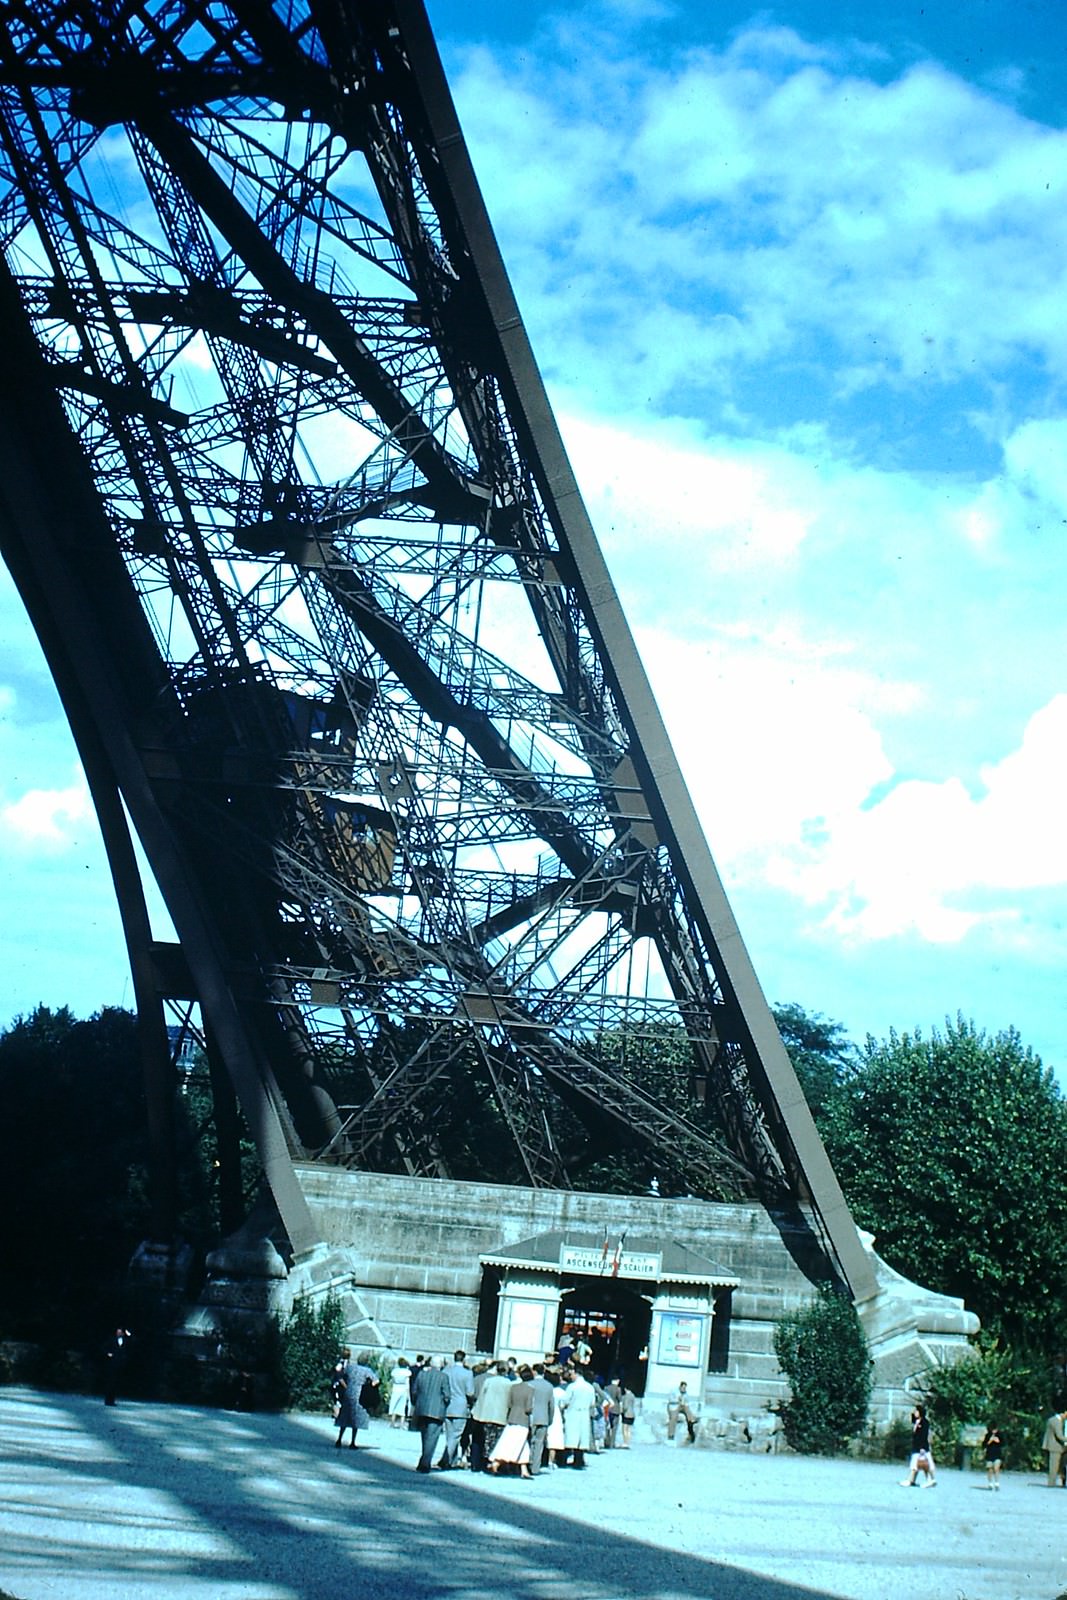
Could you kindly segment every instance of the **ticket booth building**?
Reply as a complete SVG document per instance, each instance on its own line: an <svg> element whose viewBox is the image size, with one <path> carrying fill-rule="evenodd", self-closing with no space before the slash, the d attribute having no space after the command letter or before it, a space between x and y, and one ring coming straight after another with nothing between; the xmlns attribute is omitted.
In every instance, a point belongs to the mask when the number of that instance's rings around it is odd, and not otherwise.
<svg viewBox="0 0 1067 1600"><path fill-rule="evenodd" d="M549 1232L482 1255L483 1301L496 1295L494 1354L532 1364L559 1350L562 1343L588 1343L595 1375L624 1377L637 1394L665 1397L684 1380L694 1395L701 1395L709 1364L717 1294L739 1286L737 1277L674 1239L609 1237L567 1232Z"/></svg>

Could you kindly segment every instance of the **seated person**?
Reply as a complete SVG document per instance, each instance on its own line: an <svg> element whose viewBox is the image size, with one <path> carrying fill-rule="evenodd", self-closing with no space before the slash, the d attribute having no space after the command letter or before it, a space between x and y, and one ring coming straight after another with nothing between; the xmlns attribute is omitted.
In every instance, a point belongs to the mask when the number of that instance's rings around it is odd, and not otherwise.
<svg viewBox="0 0 1067 1600"><path fill-rule="evenodd" d="M696 1402L689 1396L687 1382L682 1381L668 1398L668 1440L673 1440L679 1417L685 1419L690 1443L695 1441L696 1435L695 1428L697 1407Z"/></svg>

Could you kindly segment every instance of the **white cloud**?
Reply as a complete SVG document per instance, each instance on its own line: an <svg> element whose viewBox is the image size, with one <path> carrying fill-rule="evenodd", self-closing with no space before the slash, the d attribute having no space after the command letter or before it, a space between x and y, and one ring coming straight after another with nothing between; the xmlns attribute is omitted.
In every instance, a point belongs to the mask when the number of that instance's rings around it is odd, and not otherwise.
<svg viewBox="0 0 1067 1600"><path fill-rule="evenodd" d="M1067 523L1067 417L1032 419L1009 432L1003 442L1003 471L985 481L949 510L950 519L978 553L995 557L1013 546L1026 548L1028 561L1034 560L1034 535L1046 534L1045 543L1059 552L1061 530Z"/></svg>
<svg viewBox="0 0 1067 1600"><path fill-rule="evenodd" d="M633 621L658 624L679 635L705 635L710 624L741 623L765 634L784 621L799 634L847 640L849 650L868 652L870 672L899 673L892 652L936 650L947 632L950 608L941 592L949 580L956 588L968 570L986 572L986 552L974 549L974 523L980 514L1000 526L1017 512L1017 502L1002 508L1005 491L998 478L980 491L965 483L863 465L836 451L819 429L794 429L777 443L703 435L694 424L673 420L608 423L571 414L561 417L567 446L610 566ZM908 632L902 635L892 613L909 618Z"/></svg>
<svg viewBox="0 0 1067 1600"><path fill-rule="evenodd" d="M1030 533L1035 520L1056 520L1067 501L1067 423L1028 422L1007 440L1003 470L980 485L865 467L835 454L816 431L799 431L780 445L703 438L694 424L669 422L617 425L567 417L565 435L715 855L734 886L773 885L806 904L823 934L851 944L906 935L950 945L980 927L1018 941L1026 924L1026 895L1067 884L1067 833L1061 830L1067 697L1053 693L1013 755L995 760L986 695L1011 691L1028 716L1041 689L1063 684L1062 660L1046 656L1043 676L1031 678L1019 621L1039 638L1048 621L1031 596L1044 583ZM921 776L903 770L919 761L932 769ZM1063 625L1053 602L1056 637Z"/></svg>
<svg viewBox="0 0 1067 1600"><path fill-rule="evenodd" d="M813 646L783 630L765 636L714 628L707 643L699 644L641 629L638 642L672 739L680 755L688 784L716 858L735 883L761 880L774 853L784 846L803 853L806 840L823 840L828 829L860 807L873 788L891 778L893 770L867 707L907 703L910 687L876 682L829 646Z"/></svg>
<svg viewBox="0 0 1067 1600"><path fill-rule="evenodd" d="M647 558L651 539L659 552L684 552L694 569L711 566L720 571L792 560L808 533L816 513L817 497L813 466L795 453L764 446L698 440L674 423L631 428L570 417L563 422L567 443L577 474L593 504L603 543L623 556L632 549Z"/></svg>
<svg viewBox="0 0 1067 1600"><path fill-rule="evenodd" d="M984 792L974 795L954 776L942 782L904 781L869 809L838 807L823 841L802 851L780 851L769 860L769 878L823 912L826 926L844 937L870 941L912 932L932 942L956 942L980 924L1010 932L1021 919L1026 892L1067 887L1067 838L1062 821L1067 800L1067 694L1057 696L1031 718L1018 749L983 770Z"/></svg>
<svg viewBox="0 0 1067 1600"><path fill-rule="evenodd" d="M874 384L984 382L1008 359L1057 366L1067 357L1067 327L1061 314L1067 271L1067 133L1040 125L933 63L916 64L887 82L870 75L869 51L817 49L786 30L751 27L721 51L698 47L665 68L592 50L564 64L513 56L504 68L482 51L467 56L455 90L489 202L537 336L546 336L551 368L577 374L600 395L619 388L667 404L678 385L735 388L736 363L802 361L823 379L834 368L842 395Z"/></svg>
<svg viewBox="0 0 1067 1600"><path fill-rule="evenodd" d="M1021 491L1028 493L1062 515L1067 514L1067 419L1057 417L1028 422L1017 428L1004 444L1005 469Z"/></svg>
<svg viewBox="0 0 1067 1600"><path fill-rule="evenodd" d="M85 780L79 776L73 784L62 790L31 789L0 808L0 848L20 854L58 854L85 843L87 829L95 834L97 828L94 810Z"/></svg>

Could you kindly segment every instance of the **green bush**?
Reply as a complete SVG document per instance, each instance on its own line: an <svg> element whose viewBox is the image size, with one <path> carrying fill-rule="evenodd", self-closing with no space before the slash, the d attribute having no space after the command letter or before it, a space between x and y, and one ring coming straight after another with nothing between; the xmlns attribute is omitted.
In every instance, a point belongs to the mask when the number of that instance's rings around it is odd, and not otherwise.
<svg viewBox="0 0 1067 1600"><path fill-rule="evenodd" d="M1040 1379L1008 1348L1000 1346L995 1340L980 1339L969 1359L936 1364L920 1374L920 1384L938 1449L946 1462L954 1460L961 1427L966 1425L999 1423L1004 1433L1004 1465L1027 1468L1035 1466L1045 1419Z"/></svg>
<svg viewBox="0 0 1067 1600"><path fill-rule="evenodd" d="M316 1304L304 1295L295 1302L291 1314L280 1327L280 1383L282 1404L291 1409L326 1412L330 1407L329 1381L332 1370L346 1341L346 1327L340 1301L330 1293Z"/></svg>
<svg viewBox="0 0 1067 1600"><path fill-rule="evenodd" d="M791 1391L790 1398L778 1407L787 1443L795 1450L810 1454L833 1454L842 1451L851 1439L865 1431L871 1390L871 1362L867 1342L852 1300L824 1285L809 1304L778 1322L774 1336L774 1349Z"/></svg>

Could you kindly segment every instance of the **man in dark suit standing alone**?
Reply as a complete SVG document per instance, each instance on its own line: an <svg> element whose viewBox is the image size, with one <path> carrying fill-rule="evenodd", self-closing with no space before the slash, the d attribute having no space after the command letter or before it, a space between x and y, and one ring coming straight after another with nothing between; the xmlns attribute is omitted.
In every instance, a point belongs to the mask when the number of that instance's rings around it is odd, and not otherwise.
<svg viewBox="0 0 1067 1600"><path fill-rule="evenodd" d="M106 1347L104 1361L104 1393L105 1404L111 1406L116 1404L118 1388L129 1356L131 1336L130 1331L123 1327L118 1327Z"/></svg>

